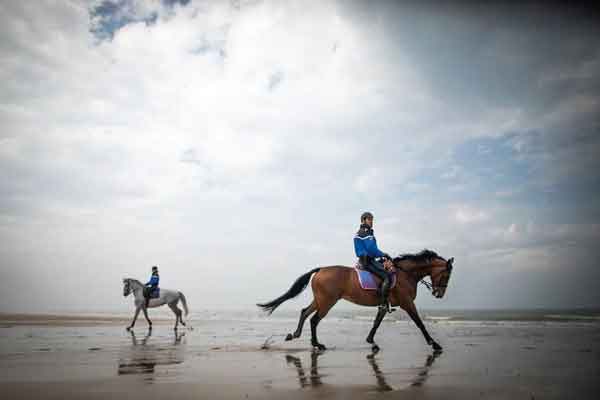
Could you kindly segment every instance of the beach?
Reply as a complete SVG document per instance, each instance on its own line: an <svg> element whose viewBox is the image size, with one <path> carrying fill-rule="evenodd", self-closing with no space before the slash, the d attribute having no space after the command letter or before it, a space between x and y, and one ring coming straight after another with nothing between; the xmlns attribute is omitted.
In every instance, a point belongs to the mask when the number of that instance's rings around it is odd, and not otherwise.
<svg viewBox="0 0 600 400"><path fill-rule="evenodd" d="M372 397L427 399L434 398L454 399L487 398L535 399L596 398L600 385L600 321L593 316L559 317L548 314L543 318L487 318L457 318L450 313L426 318L426 324L431 334L444 348L441 353L434 353L425 343L418 329L398 311L383 322L375 339L382 350L375 354L364 340L371 326L368 310L362 308L361 312L332 313L319 325L319 340L329 347L325 352L314 352L310 345L310 330L307 323L302 338L289 342L283 341L284 335L295 329L296 320L291 313L269 318L241 313L206 312L193 316L190 322L191 328L174 331L167 316L157 318L151 332L142 317L133 332L126 332L127 317L119 316L0 314L0 388L5 398L46 399L102 398L124 396L134 399L173 398L193 399L202 398L289 398L293 399L328 398L354 399Z"/></svg>

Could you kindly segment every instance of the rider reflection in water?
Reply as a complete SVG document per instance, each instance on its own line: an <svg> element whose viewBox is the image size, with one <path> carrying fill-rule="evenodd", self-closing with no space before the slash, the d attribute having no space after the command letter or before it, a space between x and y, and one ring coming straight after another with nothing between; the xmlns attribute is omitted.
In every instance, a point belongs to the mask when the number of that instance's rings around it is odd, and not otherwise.
<svg viewBox="0 0 600 400"><path fill-rule="evenodd" d="M381 297L381 307L390 313L390 308L388 300L388 296L391 282L391 278L382 263L376 260L378 258L383 258L387 260L391 260L390 256L378 249L376 240L373 229L373 216L370 212L366 212L361 215L361 224L359 229L354 238L354 246L356 255L362 268L378 276L382 281L379 289L379 293Z"/></svg>

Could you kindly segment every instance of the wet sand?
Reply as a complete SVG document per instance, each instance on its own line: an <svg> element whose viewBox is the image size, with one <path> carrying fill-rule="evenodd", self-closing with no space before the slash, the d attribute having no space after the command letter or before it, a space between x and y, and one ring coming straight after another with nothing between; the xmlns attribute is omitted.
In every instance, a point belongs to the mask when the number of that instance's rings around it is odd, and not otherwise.
<svg viewBox="0 0 600 400"><path fill-rule="evenodd" d="M324 352L313 352L309 344L309 329L295 342L283 342L284 335L295 328L295 321L288 319L192 321L193 329L173 332L168 319L156 320L154 329L150 333L142 320L133 333L125 332L123 318L74 316L2 316L0 320L0 388L4 398L43 399L105 398L124 397L135 399L174 398L192 399L205 398L287 398L291 399L328 398L361 399L366 397L469 399L473 398L524 399L596 398L600 385L596 379L600 374L600 325L596 323L480 323L474 322L428 323L429 330L444 348L443 353L434 353L425 344L416 327L409 321L384 321L376 339L382 350L375 354L364 341L370 327L370 321L327 319L320 325L319 339L331 348Z"/></svg>

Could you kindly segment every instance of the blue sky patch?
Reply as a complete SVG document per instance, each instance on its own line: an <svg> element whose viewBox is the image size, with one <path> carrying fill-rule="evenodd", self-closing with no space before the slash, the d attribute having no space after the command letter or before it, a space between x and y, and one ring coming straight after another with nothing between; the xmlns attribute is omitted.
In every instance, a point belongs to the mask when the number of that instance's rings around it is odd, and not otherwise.
<svg viewBox="0 0 600 400"><path fill-rule="evenodd" d="M111 40L116 32L128 24L133 23L143 22L149 25L156 23L158 16L158 12L154 10L144 14L139 14L135 7L135 3L130 0L105 0L100 3L92 7L89 11L91 23L90 30L99 40ZM160 2L168 8L171 8L177 5L186 6L190 0L163 0Z"/></svg>

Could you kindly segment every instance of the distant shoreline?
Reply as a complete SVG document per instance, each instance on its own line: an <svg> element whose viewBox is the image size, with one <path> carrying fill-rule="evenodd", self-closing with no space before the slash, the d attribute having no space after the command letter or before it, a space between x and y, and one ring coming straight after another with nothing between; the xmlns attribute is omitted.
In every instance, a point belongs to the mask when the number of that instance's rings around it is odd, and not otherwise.
<svg viewBox="0 0 600 400"><path fill-rule="evenodd" d="M532 322L565 322L600 323L600 310L591 308L587 309L576 309L505 309L457 310L420 310L421 316L425 322L434 323L465 323L480 322L487 323L510 322L523 323ZM0 312L0 327L21 326L88 326L129 324L133 316L133 310L130 315L119 312L76 312L72 313L64 312L37 313L11 312ZM262 320L261 314L248 311L212 310L202 310L193 313L189 316L195 319L222 319ZM366 308L358 308L354 310L333 310L330 317L346 320L371 320L373 310ZM150 315L152 321L160 325L173 323L173 315L164 310L151 310ZM297 319L297 311L283 311L269 319L288 318ZM388 320L408 320L408 317L400 310L391 316ZM138 323L147 324L142 314L138 318Z"/></svg>
<svg viewBox="0 0 600 400"><path fill-rule="evenodd" d="M115 316L79 315L45 314L37 313L0 313L0 327L19 326L86 326L109 325L127 324L131 322L131 318ZM169 319L162 317L157 317L153 316L151 321L159 323L170 323L173 318ZM146 324L142 317L138 318L138 322Z"/></svg>

